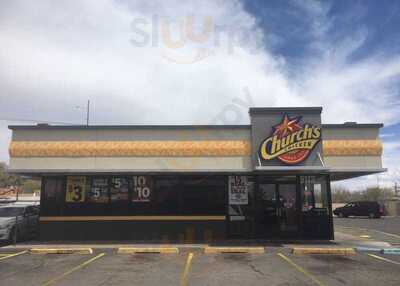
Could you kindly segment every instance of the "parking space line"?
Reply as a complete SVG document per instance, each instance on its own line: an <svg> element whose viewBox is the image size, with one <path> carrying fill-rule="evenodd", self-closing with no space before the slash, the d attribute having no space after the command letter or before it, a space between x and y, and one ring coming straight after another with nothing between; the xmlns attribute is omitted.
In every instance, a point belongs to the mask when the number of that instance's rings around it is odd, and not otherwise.
<svg viewBox="0 0 400 286"><path fill-rule="evenodd" d="M94 261L104 256L105 254L106 253L102 253L82 263L66 272L42 284L42 286L47 286L53 284L58 281L72 273L84 267Z"/></svg>
<svg viewBox="0 0 400 286"><path fill-rule="evenodd" d="M322 286L326 286L325 284L321 282L318 278L313 275L305 270L305 269L298 265L286 256L281 253L276 254L288 263L297 270L303 274L317 284L317 285Z"/></svg>
<svg viewBox="0 0 400 286"><path fill-rule="evenodd" d="M14 257L19 255L27 253L26 249L25 251L22 251L17 253L11 254L7 254L6 256L0 257L0 261L3 260L7 259L8 258Z"/></svg>
<svg viewBox="0 0 400 286"><path fill-rule="evenodd" d="M380 256L372 254L366 254L369 256L379 260L394 264L399 265L400 265L400 262L394 261Z"/></svg>
<svg viewBox="0 0 400 286"><path fill-rule="evenodd" d="M191 265L194 254L193 253L189 253L185 266L184 271L181 278L180 286L187 286L188 284L188 275Z"/></svg>

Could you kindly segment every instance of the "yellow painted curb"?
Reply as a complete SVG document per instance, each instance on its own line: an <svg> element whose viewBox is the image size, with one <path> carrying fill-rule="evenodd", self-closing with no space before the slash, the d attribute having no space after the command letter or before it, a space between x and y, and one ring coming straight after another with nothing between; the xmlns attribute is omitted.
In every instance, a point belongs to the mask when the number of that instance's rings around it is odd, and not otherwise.
<svg viewBox="0 0 400 286"><path fill-rule="evenodd" d="M31 254L92 254L93 252L94 251L90 248L34 248L30 249L30 251Z"/></svg>
<svg viewBox="0 0 400 286"><path fill-rule="evenodd" d="M293 248L292 250L293 254L323 254L342 255L351 255L356 253L354 249L352 248Z"/></svg>
<svg viewBox="0 0 400 286"><path fill-rule="evenodd" d="M151 253L170 254L177 254L179 253L179 249L175 247L122 247L124 248L119 248L117 252L119 254L126 254L145 253Z"/></svg>
<svg viewBox="0 0 400 286"><path fill-rule="evenodd" d="M245 253L260 254L265 253L265 251L263 247L205 247L204 249L204 253L207 254L227 253Z"/></svg>

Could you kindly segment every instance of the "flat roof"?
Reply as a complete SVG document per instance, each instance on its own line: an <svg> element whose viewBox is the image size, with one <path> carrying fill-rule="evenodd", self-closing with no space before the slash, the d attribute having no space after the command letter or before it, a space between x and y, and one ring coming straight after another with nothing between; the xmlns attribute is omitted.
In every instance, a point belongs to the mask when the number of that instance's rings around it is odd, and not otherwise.
<svg viewBox="0 0 400 286"><path fill-rule="evenodd" d="M251 125L88 125L90 126L82 125L58 125L40 124L35 125L9 125L8 128L12 130L80 130L98 130L102 129L111 130L147 129L170 130L179 130L202 129L211 129L215 130L224 129L251 129ZM382 128L384 125L381 123L345 123L341 124L322 124L322 128Z"/></svg>
<svg viewBox="0 0 400 286"><path fill-rule="evenodd" d="M321 113L322 111L322 107L253 107L249 108L249 114L255 114L274 113L291 112L312 113Z"/></svg>

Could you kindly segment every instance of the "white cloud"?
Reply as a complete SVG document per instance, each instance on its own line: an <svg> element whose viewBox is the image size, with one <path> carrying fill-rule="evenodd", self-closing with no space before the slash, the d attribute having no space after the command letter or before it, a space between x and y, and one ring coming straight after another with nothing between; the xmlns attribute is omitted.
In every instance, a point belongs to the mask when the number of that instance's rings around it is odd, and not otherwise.
<svg viewBox="0 0 400 286"><path fill-rule="evenodd" d="M298 3L303 7L304 17L309 17L313 31L313 43L309 44L317 49L314 56L303 59L304 64L294 75L289 75L288 66L284 58L273 53L260 44L265 37L254 16L246 12L239 1L135 1L90 0L86 1L3 1L0 5L0 30L2 41L0 48L0 110L2 118L30 118L61 122L84 123L84 111L75 109L76 105L85 106L87 98L91 98L94 123L169 124L210 123L219 112L235 98L245 99L243 89L247 87L251 95L251 102L258 106L311 106L320 105L324 107L323 121L330 122L356 121L393 123L398 122L398 81L400 74L400 57L375 56L353 63L348 60L352 53L362 46L368 34L367 30L355 31L343 36L339 44L330 40L329 33L332 22L328 16L329 6L315 1ZM173 41L179 39L179 24L194 16L196 34L201 32L203 19L210 17L221 33L213 32L204 43L187 41L181 49L173 49L162 41L161 28L158 24L158 33L152 35L154 19L160 21L166 17L173 23L171 33ZM7 160L7 142L10 134L3 123L0 131L2 135L0 160ZM135 19L143 24L136 26L149 37L141 47L133 45L131 41L143 39L131 26ZM243 107L243 116L227 123L248 123L247 110ZM232 42L232 33L236 36L247 36L239 42ZM195 62L196 55L203 59Z"/></svg>

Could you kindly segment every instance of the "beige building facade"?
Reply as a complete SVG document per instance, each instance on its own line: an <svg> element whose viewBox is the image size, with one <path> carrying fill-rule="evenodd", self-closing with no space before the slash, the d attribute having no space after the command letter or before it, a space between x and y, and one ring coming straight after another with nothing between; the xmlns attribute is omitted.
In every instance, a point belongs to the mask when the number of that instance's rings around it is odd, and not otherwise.
<svg viewBox="0 0 400 286"><path fill-rule="evenodd" d="M41 236L44 240L65 238L70 239L116 239L155 240L165 238L184 241L247 238L316 238L329 239L333 237L332 212L329 182L383 172L382 161L382 143L379 137L380 124L322 124L320 115L322 108L250 108L251 125L219 126L192 125L172 126L64 126L42 125L9 127L13 132L9 150L11 172L38 177L43 179L41 225ZM317 222L319 228L312 230ZM128 225L132 230L126 231Z"/></svg>

